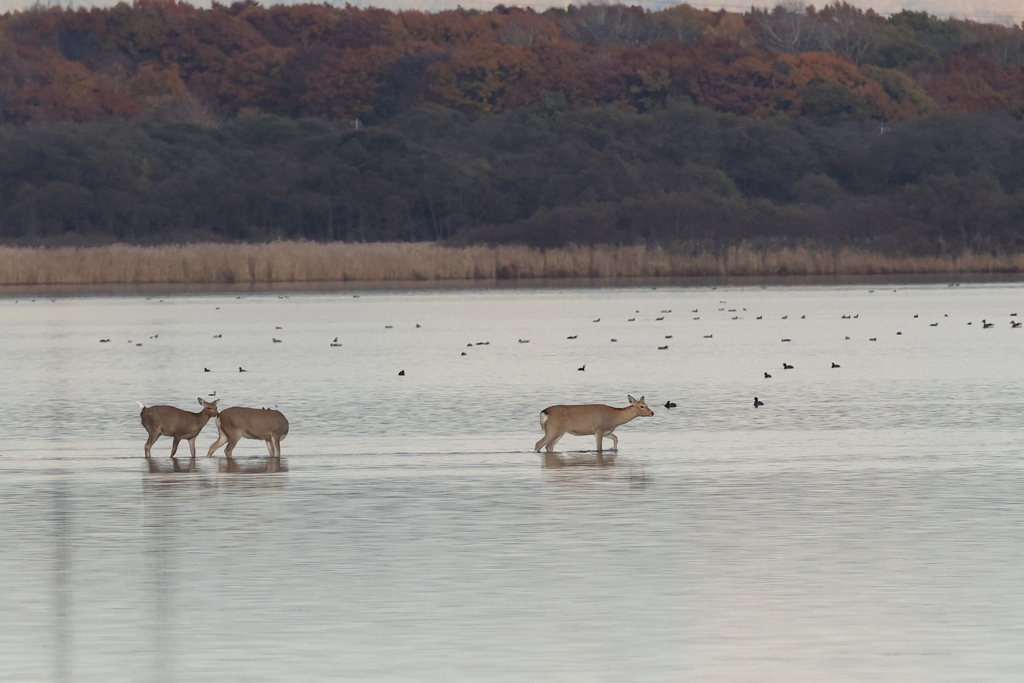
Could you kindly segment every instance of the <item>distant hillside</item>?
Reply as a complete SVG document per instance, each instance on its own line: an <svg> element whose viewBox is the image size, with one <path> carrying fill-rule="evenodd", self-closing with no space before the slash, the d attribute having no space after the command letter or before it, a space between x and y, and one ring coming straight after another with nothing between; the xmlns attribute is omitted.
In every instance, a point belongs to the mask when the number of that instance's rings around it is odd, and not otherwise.
<svg viewBox="0 0 1024 683"><path fill-rule="evenodd" d="M659 109L674 99L757 119L805 117L827 126L849 121L911 121L934 112L989 111L1024 117L1024 29L937 17L907 10L886 18L839 2L814 10L752 9L742 14L677 5L656 11L626 5L582 5L540 13L499 5L487 12L460 10L431 13L306 4L266 7L251 0L202 10L175 0L142 0L108 9L34 9L0 17L0 122L19 124L64 121L81 123L105 117L186 121L208 126L241 115L261 113L375 125L417 105L435 104L478 117L526 106L546 111L570 111L597 106L640 112Z"/></svg>

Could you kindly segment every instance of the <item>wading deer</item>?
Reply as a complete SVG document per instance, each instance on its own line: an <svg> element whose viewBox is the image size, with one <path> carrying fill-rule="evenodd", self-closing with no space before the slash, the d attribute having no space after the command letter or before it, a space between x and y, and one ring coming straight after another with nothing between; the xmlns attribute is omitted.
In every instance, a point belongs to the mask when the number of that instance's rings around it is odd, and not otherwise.
<svg viewBox="0 0 1024 683"><path fill-rule="evenodd" d="M265 442L271 457L281 458L280 442L289 432L289 422L280 411L269 409L256 409L241 407L233 407L221 411L216 423L219 434L218 439L211 445L207 457L211 456L226 443L225 455L230 458L236 445L241 438L257 439Z"/></svg>
<svg viewBox="0 0 1024 683"><path fill-rule="evenodd" d="M195 439L210 419L218 416L217 401L207 402L198 397L197 399L203 409L195 414L172 406L162 405L147 407L141 404L140 421L149 434L145 447L145 458L151 458L151 448L160 436L173 436L173 443L170 457L174 456L179 443L183 439L188 441L192 457L195 458Z"/></svg>
<svg viewBox="0 0 1024 683"><path fill-rule="evenodd" d="M602 443L605 437L613 440L613 450L617 450L617 437L612 433L617 427L630 421L639 416L652 416L653 412L644 401L644 397L638 400L628 395L630 406L620 409L605 405L559 405L546 408L540 413L540 424L545 433L544 437L535 445L535 452L546 446L547 452L552 452L557 442L566 432L576 436L596 435L597 450L600 454L603 450Z"/></svg>

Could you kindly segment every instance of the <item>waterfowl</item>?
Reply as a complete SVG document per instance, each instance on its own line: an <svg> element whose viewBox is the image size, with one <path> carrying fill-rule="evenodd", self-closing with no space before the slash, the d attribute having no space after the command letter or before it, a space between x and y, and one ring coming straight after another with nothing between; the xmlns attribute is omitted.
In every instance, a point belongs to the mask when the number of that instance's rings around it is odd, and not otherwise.
<svg viewBox="0 0 1024 683"><path fill-rule="evenodd" d="M765 379L766 378L772 378L772 375L766 372L764 374Z"/></svg>
<svg viewBox="0 0 1024 683"><path fill-rule="evenodd" d="M218 335L214 335L213 338L222 338L222 334L216 334Z"/></svg>
<svg viewBox="0 0 1024 683"><path fill-rule="evenodd" d="M332 347L340 347L344 345L341 343L335 343L333 342L329 345Z"/></svg>
<svg viewBox="0 0 1024 683"><path fill-rule="evenodd" d="M468 354L465 352L461 352L461 356L465 356Z"/></svg>
<svg viewBox="0 0 1024 683"><path fill-rule="evenodd" d="M585 371L585 364L577 369L579 370L577 371Z"/></svg>
<svg viewBox="0 0 1024 683"><path fill-rule="evenodd" d="M788 315L784 316L783 315L781 319L785 320L786 319L788 318Z"/></svg>
<svg viewBox="0 0 1024 683"><path fill-rule="evenodd" d="M673 402L669 401L667 401L664 407L667 409L671 409L672 408L677 407L677 404Z"/></svg>
<svg viewBox="0 0 1024 683"><path fill-rule="evenodd" d="M756 408L764 405L764 403L760 401L756 396L754 399L754 407Z"/></svg>
<svg viewBox="0 0 1024 683"><path fill-rule="evenodd" d="M601 319L599 318L592 321L592 322L596 323L600 322Z"/></svg>
<svg viewBox="0 0 1024 683"><path fill-rule="evenodd" d="M520 339L519 338L518 343L523 344L528 343L531 341L529 340Z"/></svg>
<svg viewBox="0 0 1024 683"><path fill-rule="evenodd" d="M205 367L204 368L204 372L211 372L211 370L209 368Z"/></svg>
<svg viewBox="0 0 1024 683"><path fill-rule="evenodd" d="M869 338L869 341L873 342L878 340L876 339L878 338Z"/></svg>
<svg viewBox="0 0 1024 683"><path fill-rule="evenodd" d="M930 326L934 327L938 326L938 324L936 321L935 323L931 323Z"/></svg>
<svg viewBox="0 0 1024 683"><path fill-rule="evenodd" d="M1024 323L1020 322L1011 321L1011 328L1017 328L1021 327Z"/></svg>
<svg viewBox="0 0 1024 683"><path fill-rule="evenodd" d="M398 374L400 376L405 376L405 372L403 368Z"/></svg>
<svg viewBox="0 0 1024 683"><path fill-rule="evenodd" d="M784 370L792 369L795 367L784 362L783 365Z"/></svg>
<svg viewBox="0 0 1024 683"><path fill-rule="evenodd" d="M986 329L994 327L994 323L988 323L984 318L982 321L983 325L983 329Z"/></svg>
<svg viewBox="0 0 1024 683"><path fill-rule="evenodd" d="M665 346L660 346L659 345L658 350L665 350L669 348L667 345Z"/></svg>
<svg viewBox="0 0 1024 683"><path fill-rule="evenodd" d="M704 335L704 338L708 339L713 338L713 335L709 335L711 334L707 335Z"/></svg>
<svg viewBox="0 0 1024 683"><path fill-rule="evenodd" d="M789 338L785 338L781 339L781 342L791 342L791 339Z"/></svg>
<svg viewBox="0 0 1024 683"><path fill-rule="evenodd" d="M659 317L654 320L658 321L664 320L664 317Z"/></svg>
<svg viewBox="0 0 1024 683"><path fill-rule="evenodd" d="M110 342L110 341L109 337L108 339L103 339L99 340L101 344L102 343L106 343Z"/></svg>
<svg viewBox="0 0 1024 683"><path fill-rule="evenodd" d="M240 366L239 365L239 369L238 367L240 373L244 372L248 372L245 369Z"/></svg>
<svg viewBox="0 0 1024 683"><path fill-rule="evenodd" d="M275 343L281 343L282 340L276 338L272 338L272 342Z"/></svg>
<svg viewBox="0 0 1024 683"><path fill-rule="evenodd" d="M421 328L421 325L417 323L416 325L415 323L415 328Z"/></svg>
<svg viewBox="0 0 1024 683"><path fill-rule="evenodd" d="M760 320L764 317L762 316L757 316L756 319L758 320Z"/></svg>
<svg viewBox="0 0 1024 683"><path fill-rule="evenodd" d="M837 364L833 362L831 364L831 368L835 369L836 368L840 368L840 365Z"/></svg>
<svg viewBox="0 0 1024 683"><path fill-rule="evenodd" d="M577 338L578 335L575 335L567 337L568 340L572 340Z"/></svg>
<svg viewBox="0 0 1024 683"><path fill-rule="evenodd" d="M631 322L635 321L635 318L630 318L626 321Z"/></svg>

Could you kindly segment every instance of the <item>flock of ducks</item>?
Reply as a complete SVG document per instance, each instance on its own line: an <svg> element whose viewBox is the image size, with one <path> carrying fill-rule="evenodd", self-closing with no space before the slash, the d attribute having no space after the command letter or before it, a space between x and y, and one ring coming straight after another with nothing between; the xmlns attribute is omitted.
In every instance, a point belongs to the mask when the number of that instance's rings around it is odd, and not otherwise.
<svg viewBox="0 0 1024 683"><path fill-rule="evenodd" d="M656 322L665 320L667 315L672 313L672 309L662 309L659 316L653 318ZM981 325L982 329L990 329L995 327L995 323L982 318ZM859 319L859 314L844 314L839 317L844 320L850 320ZM1014 329L1021 328L1024 323L1016 320L1010 320L1010 327ZM739 309L720 307L718 312L740 313ZM342 347L339 337L335 337L329 344L330 347ZM490 345L490 341L467 343L468 347ZM766 405L758 397L754 397L753 406L757 408ZM663 405L667 409L672 409L678 405L670 400ZM794 370L794 365L783 361L783 370ZM283 339L272 335L271 343L276 344L283 343ZM530 339L519 338L516 343L523 344L530 344ZM668 343L655 347L660 351L669 349ZM567 340L578 340L578 333L566 337ZM838 364L831 361L831 369L838 369L842 367ZM112 338L101 338L99 343L110 343ZM583 372L587 369L585 364L577 368L578 372ZM929 327L939 327L939 321L929 323ZM142 342L135 342L129 339L128 344L133 343L137 346L143 346ZM768 372L764 372L764 379L771 379L772 375ZM219 339L224 338L222 334L214 334L213 339ZM237 372L244 373L248 371L240 365ZM636 316L627 318L627 322L636 322ZM792 338L781 338L782 343L791 342ZM592 323L600 323L603 318L592 319ZM702 335L706 339L713 339L713 334ZM397 375L406 376L405 370L401 369ZM878 337L869 337L869 342L876 342ZM671 340L674 335L664 335L664 339ZM690 311L694 314L698 314L700 310L696 308ZM1010 318L1015 318L1019 315L1015 312L1010 314ZM614 343L618 342L618 338L611 338L609 342ZM393 329L394 325L385 325L385 329ZM210 368L204 367L204 372L213 372ZM692 320L700 320L700 315L695 315ZM755 320L763 320L763 315L758 315ZM781 320L787 320L790 316L782 315ZM736 315L731 318L735 320L740 319L740 315ZM159 335L152 335L149 339L157 339ZM274 331L281 330L282 326L276 326ZM416 323L414 328L421 328L421 324ZM901 336L903 331L897 331L896 335ZM919 314L914 314L913 319L919 318ZM806 315L801 315L799 319L806 319ZM468 354L464 351L460 355L465 356ZM726 304L726 301L720 301L719 304ZM279 296L281 300L289 297ZM742 312L748 311L746 308L742 308ZM967 326L973 325L969 320ZM354 295L355 299L360 295ZM639 309L635 313L640 314ZM847 335L846 340L851 339Z"/></svg>

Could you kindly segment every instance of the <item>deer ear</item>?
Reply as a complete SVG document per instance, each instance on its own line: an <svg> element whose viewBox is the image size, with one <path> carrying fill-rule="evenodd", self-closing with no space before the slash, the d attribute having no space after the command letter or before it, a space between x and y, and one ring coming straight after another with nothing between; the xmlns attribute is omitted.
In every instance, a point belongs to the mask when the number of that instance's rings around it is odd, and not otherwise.
<svg viewBox="0 0 1024 683"><path fill-rule="evenodd" d="M641 397L639 400L640 403L644 403L646 397L642 396Z"/></svg>
<svg viewBox="0 0 1024 683"><path fill-rule="evenodd" d="M627 397L630 403L636 403L636 401L631 395L627 395Z"/></svg>
<svg viewBox="0 0 1024 683"><path fill-rule="evenodd" d="M205 403L203 399L201 398L197 398L198 401L200 405L205 405Z"/></svg>

